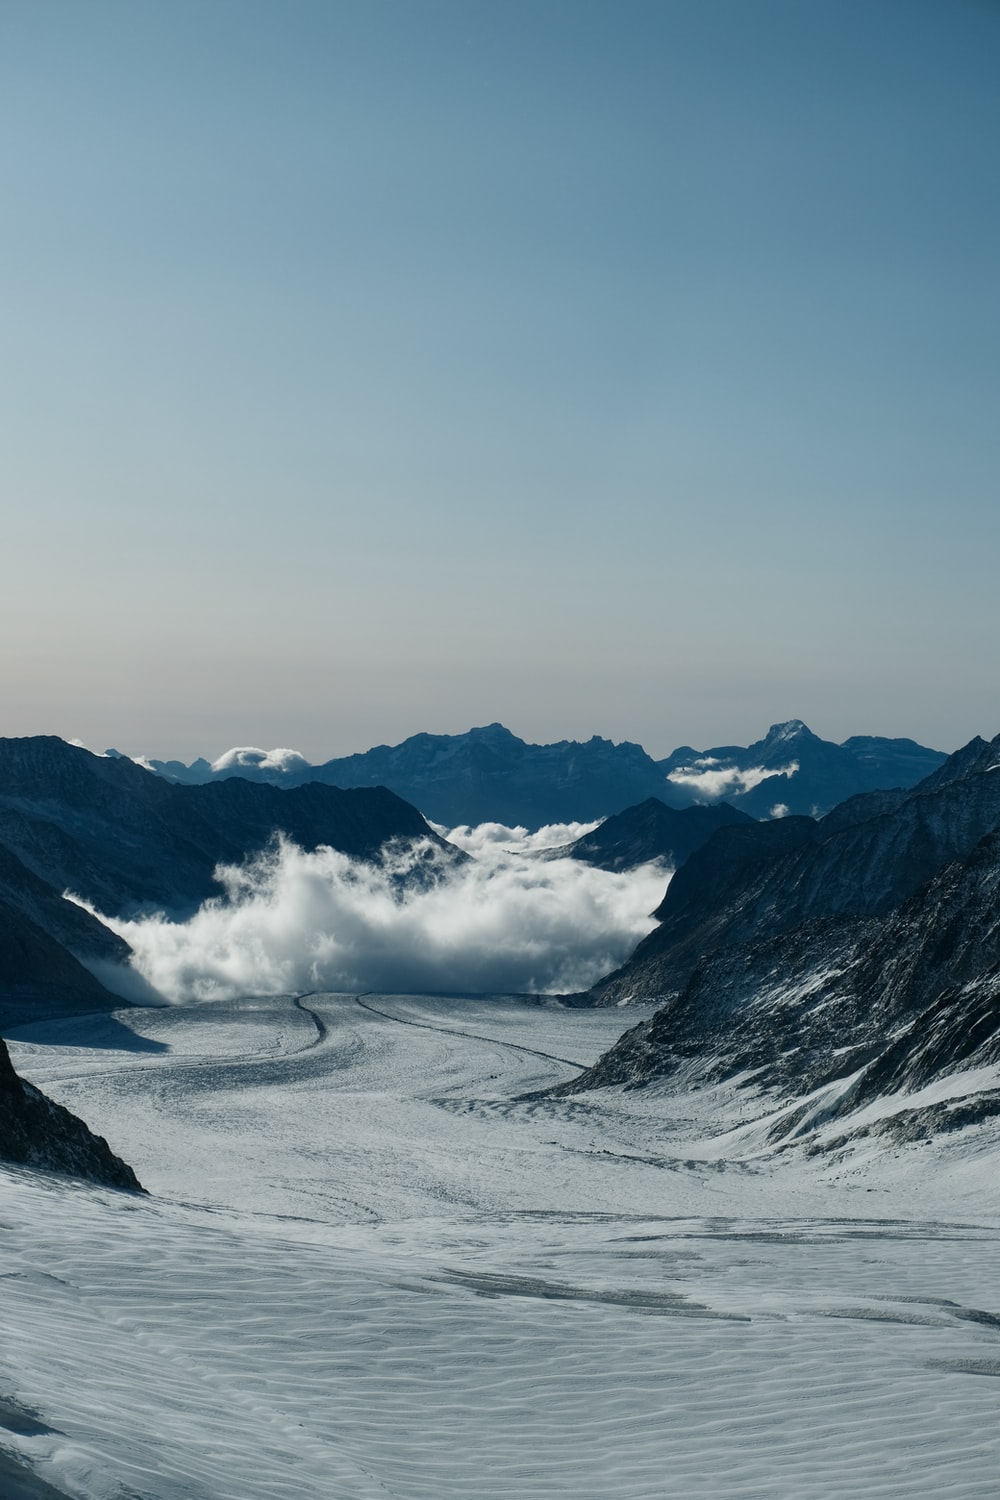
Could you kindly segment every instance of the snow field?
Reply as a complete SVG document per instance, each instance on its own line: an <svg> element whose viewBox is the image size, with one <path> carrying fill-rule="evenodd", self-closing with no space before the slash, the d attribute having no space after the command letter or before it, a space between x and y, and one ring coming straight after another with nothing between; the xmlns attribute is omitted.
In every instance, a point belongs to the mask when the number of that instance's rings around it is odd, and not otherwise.
<svg viewBox="0 0 1000 1500"><path fill-rule="evenodd" d="M928 1196L939 1174L926 1152L819 1169L792 1155L776 1165L699 1156L699 1102L630 1095L513 1103L514 1096L572 1074L560 1057L589 1063L622 1025L621 1016L505 1001L476 1002L337 996L121 1014L132 1048L106 1017L22 1032L14 1064L112 1139L155 1195L141 1200L9 1170L0 1189L0 1278L3 1282L0 1397L36 1415L36 1432L0 1431L0 1443L75 1500L326 1500L580 1497L591 1500L995 1496L1000 1474L1000 1241L993 1216L996 1154L961 1141L963 1214L949 1195Z"/></svg>

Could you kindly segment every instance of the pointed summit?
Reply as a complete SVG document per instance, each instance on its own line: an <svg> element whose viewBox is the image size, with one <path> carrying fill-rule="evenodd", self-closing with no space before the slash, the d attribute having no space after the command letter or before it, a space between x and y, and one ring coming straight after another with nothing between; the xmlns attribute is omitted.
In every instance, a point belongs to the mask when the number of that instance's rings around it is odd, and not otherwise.
<svg viewBox="0 0 1000 1500"><path fill-rule="evenodd" d="M813 739L818 739L801 719L793 719L771 725L766 736L761 743L772 747L782 743L790 742L804 738Z"/></svg>

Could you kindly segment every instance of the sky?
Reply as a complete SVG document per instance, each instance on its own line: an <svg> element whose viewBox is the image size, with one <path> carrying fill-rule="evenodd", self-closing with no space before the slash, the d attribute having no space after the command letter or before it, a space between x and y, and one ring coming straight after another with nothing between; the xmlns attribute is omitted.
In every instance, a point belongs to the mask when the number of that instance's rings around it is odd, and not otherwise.
<svg viewBox="0 0 1000 1500"><path fill-rule="evenodd" d="M135 754L214 757L233 744L290 745L317 761L425 730L452 734L495 719L535 742L602 734L665 755L677 744L745 743L792 716L826 737L908 735L945 750L1000 728L996 640L1000 381L1000 5L984 0L500 0L3 0L0 4L0 495L0 734L56 733Z"/></svg>

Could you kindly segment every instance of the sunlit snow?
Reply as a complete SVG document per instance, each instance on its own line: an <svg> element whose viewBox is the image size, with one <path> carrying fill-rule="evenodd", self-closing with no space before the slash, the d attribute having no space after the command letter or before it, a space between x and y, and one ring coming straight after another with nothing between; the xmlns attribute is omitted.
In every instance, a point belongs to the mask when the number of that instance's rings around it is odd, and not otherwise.
<svg viewBox="0 0 1000 1500"><path fill-rule="evenodd" d="M74 1500L502 1500L643 1500L993 1497L996 1492L1000 1358L1000 1241L997 1234L995 1138L961 1131L937 1145L809 1160L794 1151L762 1156L752 1088L603 1094L549 1101L530 1096L596 1058L621 1028L620 1013L570 1011L547 1002L431 1000L397 995L312 995L138 1011L20 1030L11 1049L20 1071L88 1119L133 1163L152 1196L145 1201L12 1170L0 1174L5 1334L0 1359L1 1443ZM710 1134L745 1119L745 1135L718 1149Z"/></svg>

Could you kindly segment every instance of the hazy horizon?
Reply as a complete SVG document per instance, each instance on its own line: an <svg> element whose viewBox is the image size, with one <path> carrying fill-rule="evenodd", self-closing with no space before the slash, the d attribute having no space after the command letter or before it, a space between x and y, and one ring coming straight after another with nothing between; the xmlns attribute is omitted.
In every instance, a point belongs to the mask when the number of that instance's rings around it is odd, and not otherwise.
<svg viewBox="0 0 1000 1500"><path fill-rule="evenodd" d="M186 0L139 8L125 0L15 0L0 13L0 166L5 196L2 400L1 734L54 733L157 758L215 757L234 745L292 746L314 761L499 720L529 742L603 737L640 742L650 753L759 739L770 723L800 716L819 736L900 735L946 751L993 731L998 496L1000 7L929 0L709 0L541 0L493 7L397 0Z"/></svg>
<svg viewBox="0 0 1000 1500"><path fill-rule="evenodd" d="M390 748L422 734L456 738L490 725L479 724L457 731L414 730L397 741L360 744L346 750L308 755L295 745L260 745L240 744L176 754L161 754L156 748L140 750L113 744L103 746L86 742L81 736L60 734L59 738L101 756L109 752L119 753L139 761L162 762L182 762L188 766L200 758L215 766L238 752L295 761L299 757L308 764L319 765L390 744ZM662 749L636 743L654 759L663 759L684 746L703 752L728 746L750 746L765 739L773 724L763 726L742 740L730 736L713 743L683 739L674 741ZM564 742L583 743L595 736L616 744L626 743L625 737L604 735L598 731L578 736L564 735L550 741L533 739L504 725L515 736L531 746ZM951 754L976 736L972 735L959 744L947 746L925 744L926 748ZM839 745L853 736L847 735L836 738L822 734L811 725L805 726L820 738ZM887 735L878 738L908 740L921 744L911 735ZM869 735L869 731L862 728L851 732L861 736ZM982 738L992 738L992 731L982 732Z"/></svg>

